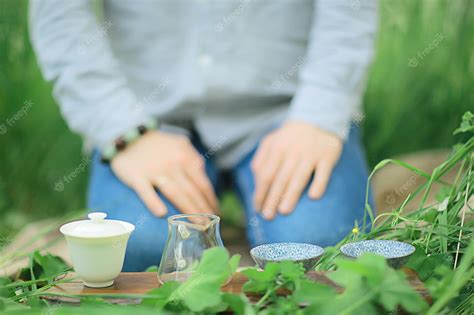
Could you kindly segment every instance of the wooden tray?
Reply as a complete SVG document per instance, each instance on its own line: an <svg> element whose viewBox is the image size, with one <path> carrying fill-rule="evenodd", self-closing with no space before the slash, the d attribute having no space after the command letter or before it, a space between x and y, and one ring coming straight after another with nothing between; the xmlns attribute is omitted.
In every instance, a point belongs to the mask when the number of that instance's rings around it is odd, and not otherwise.
<svg viewBox="0 0 474 315"><path fill-rule="evenodd" d="M82 297L106 296L113 294L118 294L137 295L137 299L111 297L105 299L111 303L120 304L133 304L139 302L139 295L147 293L150 290L159 287L159 283L155 272L140 272L136 273L121 273L112 286L105 288L93 288L85 287L80 279L75 279L71 281L60 284L46 291L50 295L43 297L52 302L67 303L71 303L75 304L80 302L79 298L64 297L60 295L72 295ZM407 274L407 278L411 286L429 303L431 303L431 298L424 285L413 270L402 268L401 270ZM232 279L227 285L223 286L222 290L230 293L241 293L243 284L247 281L246 276L238 272L233 275ZM339 287L327 277L325 272L313 272L308 272L307 276L314 281L330 285L339 290L343 289ZM256 301L259 297L254 294L247 294L252 301ZM70 273L65 277L77 277L75 273ZM60 294L56 296L53 294Z"/></svg>

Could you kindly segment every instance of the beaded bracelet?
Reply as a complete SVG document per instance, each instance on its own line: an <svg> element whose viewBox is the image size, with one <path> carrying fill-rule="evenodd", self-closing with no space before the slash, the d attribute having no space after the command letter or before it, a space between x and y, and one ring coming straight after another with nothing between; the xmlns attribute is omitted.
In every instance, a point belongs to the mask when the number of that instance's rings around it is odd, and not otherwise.
<svg viewBox="0 0 474 315"><path fill-rule="evenodd" d="M109 163L119 152L124 150L127 146L136 141L139 137L147 132L147 131L157 129L158 123L156 119L151 119L146 123L130 130L123 135L118 138L112 143L105 146L101 153L101 161L105 163Z"/></svg>

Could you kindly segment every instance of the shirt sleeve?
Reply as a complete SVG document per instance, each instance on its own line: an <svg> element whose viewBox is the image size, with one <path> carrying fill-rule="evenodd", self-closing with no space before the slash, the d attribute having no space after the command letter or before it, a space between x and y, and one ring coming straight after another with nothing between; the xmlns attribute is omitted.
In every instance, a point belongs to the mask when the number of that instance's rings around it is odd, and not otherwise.
<svg viewBox="0 0 474 315"><path fill-rule="evenodd" d="M342 0L316 0L314 7L314 17L305 60L299 74L299 83L289 109L289 119L309 122L324 130L331 132L345 140L347 136L347 131L352 119L358 112L363 95L367 76L367 71L373 57L375 37L378 25L377 0L358 0L354 1Z"/></svg>
<svg viewBox="0 0 474 315"><path fill-rule="evenodd" d="M101 148L130 129L146 122L148 118L146 114L138 104L136 97L133 92L127 85L127 79L121 71L120 66L109 45L107 35L112 25L111 21L99 22L94 11L93 1L88 0L65 1L61 0L31 0L29 9L30 35L44 78L53 83L53 95L60 105L62 113L71 129L79 133L90 141L95 147Z"/></svg>

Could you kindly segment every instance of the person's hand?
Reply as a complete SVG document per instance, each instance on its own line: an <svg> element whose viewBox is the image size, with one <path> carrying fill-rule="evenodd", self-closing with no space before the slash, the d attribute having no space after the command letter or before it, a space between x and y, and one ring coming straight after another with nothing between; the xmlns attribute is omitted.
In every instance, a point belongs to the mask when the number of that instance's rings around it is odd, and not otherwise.
<svg viewBox="0 0 474 315"><path fill-rule="evenodd" d="M342 150L342 141L336 136L320 129L308 123L302 122L290 121L264 138L260 144L251 164L255 179L254 207L261 212L266 219L273 219L277 211L282 214L288 214L292 212L311 177L314 173L314 178L309 189L309 197L315 199L322 198L334 167L338 161Z"/></svg>
<svg viewBox="0 0 474 315"><path fill-rule="evenodd" d="M187 137L155 131L145 134L113 158L111 166L116 176L137 193L152 213L159 216L164 216L167 212L166 206L160 198L154 188L158 188L161 193L183 213L217 213L218 203L212 185L205 172L205 162L202 157L194 148Z"/></svg>

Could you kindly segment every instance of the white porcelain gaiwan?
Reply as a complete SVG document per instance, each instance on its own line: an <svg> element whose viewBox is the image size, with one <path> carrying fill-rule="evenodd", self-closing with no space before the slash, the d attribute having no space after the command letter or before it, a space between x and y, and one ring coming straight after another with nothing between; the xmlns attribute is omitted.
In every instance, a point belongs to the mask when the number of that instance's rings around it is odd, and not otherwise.
<svg viewBox="0 0 474 315"><path fill-rule="evenodd" d="M65 236L73 263L75 272L81 277L86 286L95 288L111 286L116 278L122 270L127 243L130 235L136 227L128 222L113 220L105 220L107 214L102 212L95 212L88 215L89 220L76 221L65 224L60 227L60 232Z"/></svg>

